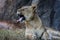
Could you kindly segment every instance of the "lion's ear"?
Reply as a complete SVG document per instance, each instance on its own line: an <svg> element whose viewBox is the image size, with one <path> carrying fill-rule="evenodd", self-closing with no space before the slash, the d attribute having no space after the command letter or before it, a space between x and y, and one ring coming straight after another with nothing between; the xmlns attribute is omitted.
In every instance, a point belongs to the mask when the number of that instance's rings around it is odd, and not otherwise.
<svg viewBox="0 0 60 40"><path fill-rule="evenodd" d="M36 9L36 6L32 6L33 9Z"/></svg>
<svg viewBox="0 0 60 40"><path fill-rule="evenodd" d="M34 11L36 8L37 7L33 5L32 7Z"/></svg>

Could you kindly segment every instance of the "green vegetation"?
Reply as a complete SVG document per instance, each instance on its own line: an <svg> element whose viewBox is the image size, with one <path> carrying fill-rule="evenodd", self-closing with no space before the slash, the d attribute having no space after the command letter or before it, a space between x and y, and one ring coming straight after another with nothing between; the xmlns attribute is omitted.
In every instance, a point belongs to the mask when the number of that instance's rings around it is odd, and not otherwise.
<svg viewBox="0 0 60 40"><path fill-rule="evenodd" d="M0 30L0 40L25 40L25 39L24 35L25 31L21 29L22 30L18 29L20 30Z"/></svg>

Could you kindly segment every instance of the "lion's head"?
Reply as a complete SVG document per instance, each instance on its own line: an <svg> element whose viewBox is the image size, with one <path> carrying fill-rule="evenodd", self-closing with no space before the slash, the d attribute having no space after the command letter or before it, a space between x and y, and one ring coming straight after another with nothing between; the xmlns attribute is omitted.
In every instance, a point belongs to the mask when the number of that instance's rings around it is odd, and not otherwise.
<svg viewBox="0 0 60 40"><path fill-rule="evenodd" d="M34 15L35 7L36 6L25 6L17 10L17 14L21 14L24 15L25 19L28 21L32 19Z"/></svg>

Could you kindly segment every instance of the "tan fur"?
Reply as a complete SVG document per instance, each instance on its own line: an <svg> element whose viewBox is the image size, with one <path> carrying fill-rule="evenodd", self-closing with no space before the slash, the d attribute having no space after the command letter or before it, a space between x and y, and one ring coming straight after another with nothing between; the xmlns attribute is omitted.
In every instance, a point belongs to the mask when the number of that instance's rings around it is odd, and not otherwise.
<svg viewBox="0 0 60 40"><path fill-rule="evenodd" d="M25 31L25 37L31 39L31 40L35 40L36 38L41 36L44 31L43 37L42 38L46 40L51 39L52 34L55 32L56 33L56 31L52 29L49 28L45 28L42 24L42 22L38 15L35 13L35 6L25 6L17 10L18 13L20 13L25 16L26 20L25 21L26 30ZM60 32L57 33L58 34L59 33L60 36ZM52 32L51 34L49 33ZM46 29L46 31L44 30Z"/></svg>

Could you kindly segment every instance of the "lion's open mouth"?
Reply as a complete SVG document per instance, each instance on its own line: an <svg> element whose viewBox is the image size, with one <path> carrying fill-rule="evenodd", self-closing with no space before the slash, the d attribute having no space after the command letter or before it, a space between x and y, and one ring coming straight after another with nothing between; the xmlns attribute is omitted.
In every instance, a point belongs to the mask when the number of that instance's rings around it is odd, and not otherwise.
<svg viewBox="0 0 60 40"><path fill-rule="evenodd" d="M19 20L18 18L17 22L22 22L20 23L24 22L25 18L24 15L19 14L18 17L19 15Z"/></svg>

